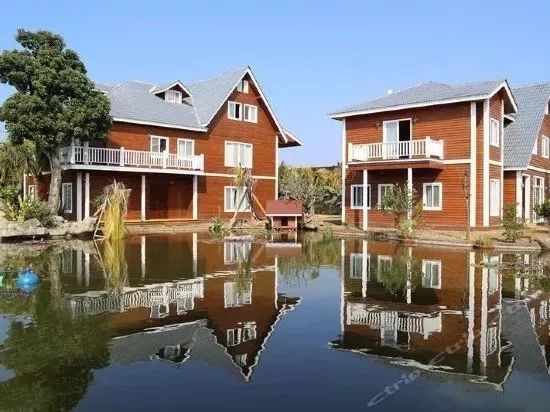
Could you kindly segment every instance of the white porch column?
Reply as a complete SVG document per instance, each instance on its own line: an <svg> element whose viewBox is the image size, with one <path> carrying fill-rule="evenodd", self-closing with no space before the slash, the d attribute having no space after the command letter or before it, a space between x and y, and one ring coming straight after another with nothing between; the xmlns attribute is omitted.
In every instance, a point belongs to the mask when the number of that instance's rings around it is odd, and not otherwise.
<svg viewBox="0 0 550 412"><path fill-rule="evenodd" d="M490 120L490 110L489 99L485 99L483 102L483 174L483 202L482 200L483 208L483 226L485 227L489 226L490 220L490 178L489 155L490 146L489 142Z"/></svg>
<svg viewBox="0 0 550 412"><path fill-rule="evenodd" d="M84 218L88 218L90 215L90 178L89 173L85 173L85 189L84 210Z"/></svg>
<svg viewBox="0 0 550 412"><path fill-rule="evenodd" d="M192 236L192 266L193 276L197 277L198 269L198 237L197 233L193 233Z"/></svg>
<svg viewBox="0 0 550 412"><path fill-rule="evenodd" d="M141 275L142 279L144 279L146 275L146 238L145 236L141 236L140 243L140 248L141 268Z"/></svg>
<svg viewBox="0 0 550 412"><path fill-rule="evenodd" d="M198 218L198 176L194 174L193 179L193 195L192 202L193 212L192 217L193 215L193 220L197 220Z"/></svg>
<svg viewBox="0 0 550 412"><path fill-rule="evenodd" d="M412 247L408 247L408 260L406 265L407 271L406 292L406 300L407 304L411 304L412 300L412 262Z"/></svg>
<svg viewBox="0 0 550 412"><path fill-rule="evenodd" d="M342 138L341 145L342 143L341 149L342 153L341 172L341 191L342 195L341 208L341 221L343 225L346 221L346 214L345 216L346 206L345 200L346 196L346 170L347 166L346 157L346 120L345 117L342 121Z"/></svg>
<svg viewBox="0 0 550 412"><path fill-rule="evenodd" d="M368 205L367 201L368 191L368 170L363 170L363 197L362 220L362 227L363 231L368 229ZM344 197L344 192L342 195L343 199Z"/></svg>
<svg viewBox="0 0 550 412"><path fill-rule="evenodd" d="M413 175L412 168L408 168L407 171L407 187L408 195L411 196L413 188L413 182L412 184ZM409 204L409 207L407 213L407 218L410 220L412 217L412 213L411 204Z"/></svg>
<svg viewBox="0 0 550 412"><path fill-rule="evenodd" d="M487 359L487 340L488 318L488 267L487 269L488 257L485 253L483 257L484 266L481 271L482 272L481 299L481 314L480 347L480 370L483 375L486 369Z"/></svg>
<svg viewBox="0 0 550 412"><path fill-rule="evenodd" d="M82 206L83 208L82 201L82 174L81 172L77 172L76 177L76 215L77 221L81 221L82 219Z"/></svg>
<svg viewBox="0 0 550 412"><path fill-rule="evenodd" d="M524 191L525 195L525 199L524 218L528 224L532 220L530 219L531 215L531 176L527 175L526 175Z"/></svg>
<svg viewBox="0 0 550 412"><path fill-rule="evenodd" d="M141 179L141 221L145 221L146 219L146 176L142 174Z"/></svg>
<svg viewBox="0 0 550 412"><path fill-rule="evenodd" d="M468 319L467 358L467 371L471 373L473 366L474 346L475 330L474 332L475 318L475 252L470 252L469 255L468 297Z"/></svg>
<svg viewBox="0 0 550 412"><path fill-rule="evenodd" d="M87 287L89 286L90 274L90 254L88 253L84 253L84 270L85 286Z"/></svg>
<svg viewBox="0 0 550 412"><path fill-rule="evenodd" d="M516 192L515 197L517 206L516 213L517 217L522 217L523 204L522 197L522 172L520 171L516 171Z"/></svg>
<svg viewBox="0 0 550 412"><path fill-rule="evenodd" d="M368 241L363 239L362 244L362 296L364 299L367 295L367 290L368 274L369 269L368 246Z"/></svg>

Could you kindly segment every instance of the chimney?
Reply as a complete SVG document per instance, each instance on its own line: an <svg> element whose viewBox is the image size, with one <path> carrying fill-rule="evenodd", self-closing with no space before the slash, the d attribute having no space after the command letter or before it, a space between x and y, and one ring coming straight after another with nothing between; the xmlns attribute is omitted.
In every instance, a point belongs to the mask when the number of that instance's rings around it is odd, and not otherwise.
<svg viewBox="0 0 550 412"><path fill-rule="evenodd" d="M387 95L391 95L393 93L393 89L387 89Z"/></svg>

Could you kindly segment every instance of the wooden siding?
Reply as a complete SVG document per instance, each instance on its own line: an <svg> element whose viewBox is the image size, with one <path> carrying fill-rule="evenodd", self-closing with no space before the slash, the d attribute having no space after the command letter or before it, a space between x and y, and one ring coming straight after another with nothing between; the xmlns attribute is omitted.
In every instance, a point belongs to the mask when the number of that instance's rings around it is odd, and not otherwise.
<svg viewBox="0 0 550 412"><path fill-rule="evenodd" d="M503 121L502 110L504 102L503 97L504 99L503 90L493 96L490 100L490 118L494 118L500 122L501 129L500 136L500 143L499 147L494 146L489 143L490 150L490 154L489 159L495 161L500 162L502 159L502 155L501 151L503 142L503 134L502 130Z"/></svg>
<svg viewBox="0 0 550 412"><path fill-rule="evenodd" d="M422 139L428 136L435 140L444 140L444 159L464 159L470 157L470 102L464 103L451 104L413 109L378 113L346 118L346 143L372 143L383 142L383 121L412 118L412 139Z"/></svg>
<svg viewBox="0 0 550 412"><path fill-rule="evenodd" d="M542 155L542 136L550 137L550 116L545 114L541 128L538 134L536 143L537 145L537 155L531 154L530 166L550 170L550 158L544 158Z"/></svg>
<svg viewBox="0 0 550 412"><path fill-rule="evenodd" d="M511 204L516 204L516 171L504 171L503 195L503 199L504 205Z"/></svg>

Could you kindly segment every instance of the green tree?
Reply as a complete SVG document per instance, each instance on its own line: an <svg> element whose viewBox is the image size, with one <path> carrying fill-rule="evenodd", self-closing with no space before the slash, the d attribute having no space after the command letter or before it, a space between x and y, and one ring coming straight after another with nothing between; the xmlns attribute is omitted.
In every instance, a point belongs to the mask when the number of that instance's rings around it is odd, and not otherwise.
<svg viewBox="0 0 550 412"><path fill-rule="evenodd" d="M501 220L501 225L503 229L503 234L506 240L510 242L514 242L520 238L523 234L525 227L525 222L523 218L517 216L517 203L506 204L503 208L503 217Z"/></svg>
<svg viewBox="0 0 550 412"><path fill-rule="evenodd" d="M411 237L415 229L420 223L422 212L422 207L415 190L409 191L406 184L396 184L386 191L380 207L383 211L394 216L395 227L400 235L406 238Z"/></svg>
<svg viewBox="0 0 550 412"><path fill-rule="evenodd" d="M109 112L110 106L109 100L101 93L95 90L92 82L88 79L85 67L76 52L67 48L62 37L47 31L31 32L21 29L16 34L16 41L21 45L21 49L3 51L0 55L0 82L14 87L15 91L0 108L0 120L5 122L9 140L16 144L21 144L26 138L34 143L39 154L47 158L51 172L48 203L53 212L57 212L59 204L59 197L61 181L61 162L59 148L70 144L73 138L84 141L104 139L107 135L110 122Z"/></svg>

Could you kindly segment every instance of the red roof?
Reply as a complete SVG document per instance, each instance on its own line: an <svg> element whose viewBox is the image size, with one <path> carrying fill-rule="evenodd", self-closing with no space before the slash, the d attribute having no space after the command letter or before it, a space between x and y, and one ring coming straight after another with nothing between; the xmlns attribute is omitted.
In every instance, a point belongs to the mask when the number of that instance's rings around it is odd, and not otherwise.
<svg viewBox="0 0 550 412"><path fill-rule="evenodd" d="M293 200L268 200L266 207L266 215L271 216L275 215L280 216L301 216L303 212L303 205L301 201Z"/></svg>

